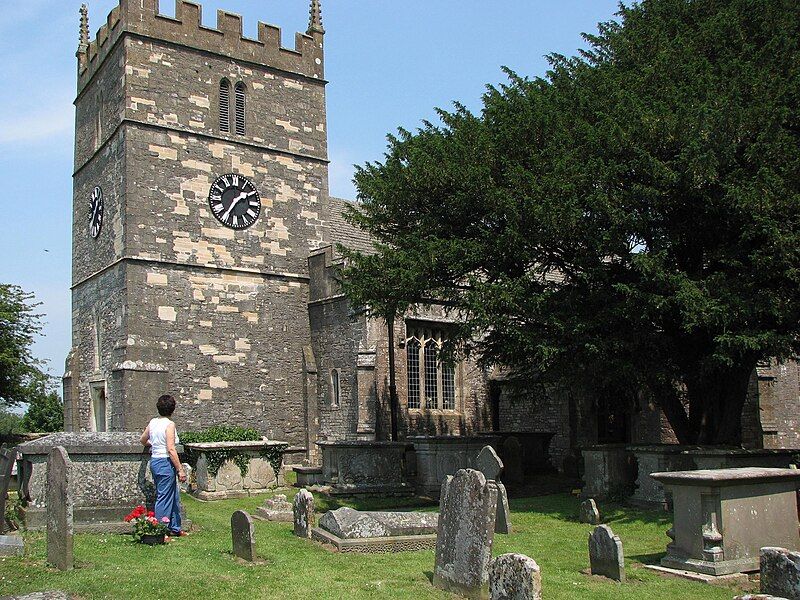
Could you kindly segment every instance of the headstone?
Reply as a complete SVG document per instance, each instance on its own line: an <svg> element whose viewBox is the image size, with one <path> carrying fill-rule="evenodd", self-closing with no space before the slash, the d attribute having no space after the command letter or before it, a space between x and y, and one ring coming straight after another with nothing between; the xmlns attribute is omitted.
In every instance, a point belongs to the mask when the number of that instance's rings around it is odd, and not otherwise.
<svg viewBox="0 0 800 600"><path fill-rule="evenodd" d="M0 535L0 556L5 556L16 555L20 556L24 555L24 540L18 535Z"/></svg>
<svg viewBox="0 0 800 600"><path fill-rule="evenodd" d="M180 488L182 492L187 493L192 492L192 474L193 468L187 463L182 463L182 466L186 475L186 481L180 483Z"/></svg>
<svg viewBox="0 0 800 600"><path fill-rule="evenodd" d="M762 594L768 594L793 600L800 599L800 552L792 551L783 548L771 547L763 547L760 552L760 590Z"/></svg>
<svg viewBox="0 0 800 600"><path fill-rule="evenodd" d="M4 448L0 450L0 534L6 533L11 529L5 518L9 487L16 458L17 453L15 448L9 449Z"/></svg>
<svg viewBox="0 0 800 600"><path fill-rule="evenodd" d="M241 510L236 510L231 517L231 530L233 551L234 555L249 562L253 562L256 557L254 528L252 519L248 513Z"/></svg>
<svg viewBox="0 0 800 600"><path fill-rule="evenodd" d="M586 523L594 525L599 525L601 521L601 516L596 504L595 500L590 498L581 503L579 519L581 523Z"/></svg>
<svg viewBox="0 0 800 600"><path fill-rule="evenodd" d="M501 473L503 472L503 463L493 447L487 445L482 448L476 459L476 468L483 473L487 480L499 481Z"/></svg>
<svg viewBox="0 0 800 600"><path fill-rule="evenodd" d="M513 486L524 482L524 472L522 462L522 446L517 437L513 436L508 436L503 443L504 468L503 473L503 478L505 482Z"/></svg>
<svg viewBox="0 0 800 600"><path fill-rule="evenodd" d="M434 513L412 512L402 512L358 511L348 507L343 507L326 513L320 518L319 527L336 536L343 539L367 539L371 538L436 534L438 525L438 514Z"/></svg>
<svg viewBox="0 0 800 600"><path fill-rule="evenodd" d="M497 497L497 488L488 485L483 473L470 469L461 469L453 476L448 476L442 486L433 583L435 587L471 598L486 598L488 594L488 576L495 525Z"/></svg>
<svg viewBox="0 0 800 600"><path fill-rule="evenodd" d="M269 521L280 522L293 522L293 509L291 504L287 501L287 497L282 494L278 494L264 501L264 505L258 508L256 518L264 519Z"/></svg>
<svg viewBox="0 0 800 600"><path fill-rule="evenodd" d="M59 446L52 449L48 455L47 468L47 562L62 571L73 569L73 501L71 487L72 464L66 451L63 447Z"/></svg>
<svg viewBox="0 0 800 600"><path fill-rule="evenodd" d="M294 535L304 538L310 538L312 528L314 524L314 502L313 495L305 489L301 489L296 495L293 502Z"/></svg>
<svg viewBox="0 0 800 600"><path fill-rule="evenodd" d="M608 525L598 525L589 536L589 551L591 574L602 576L622 582L625 582L625 574L623 548L619 536L615 535Z"/></svg>
<svg viewBox="0 0 800 600"><path fill-rule="evenodd" d="M520 554L504 554L495 558L492 562L489 575L489 599L494 600L541 600L541 577L540 568L534 560L527 556Z"/></svg>
<svg viewBox="0 0 800 600"><path fill-rule="evenodd" d="M499 482L499 478L503 471L504 465L494 449L490 446L484 446L476 459L476 465L478 470L483 473L489 485L497 490L497 513L495 521L495 533L508 534L511 532L510 510L505 486Z"/></svg>
<svg viewBox="0 0 800 600"><path fill-rule="evenodd" d="M733 600L789 600L787 599L765 594L746 594L744 595L736 596Z"/></svg>

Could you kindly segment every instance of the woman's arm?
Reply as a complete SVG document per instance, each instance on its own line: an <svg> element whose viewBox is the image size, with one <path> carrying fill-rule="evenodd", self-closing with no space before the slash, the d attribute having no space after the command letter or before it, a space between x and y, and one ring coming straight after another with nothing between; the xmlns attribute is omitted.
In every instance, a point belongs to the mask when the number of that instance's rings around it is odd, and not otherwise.
<svg viewBox="0 0 800 600"><path fill-rule="evenodd" d="M166 432L166 443L169 456L178 473L178 477L181 482L186 481L186 476L176 450L175 443L176 431L174 423L170 423L167 427Z"/></svg>
<svg viewBox="0 0 800 600"><path fill-rule="evenodd" d="M140 438L141 444L144 446L148 446L150 445L149 436L149 424L144 430Z"/></svg>

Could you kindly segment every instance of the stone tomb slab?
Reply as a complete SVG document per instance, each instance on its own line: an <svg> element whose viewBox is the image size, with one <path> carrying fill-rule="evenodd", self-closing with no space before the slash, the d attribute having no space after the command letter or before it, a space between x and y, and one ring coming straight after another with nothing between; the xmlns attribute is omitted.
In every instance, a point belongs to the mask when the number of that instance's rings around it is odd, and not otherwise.
<svg viewBox="0 0 800 600"><path fill-rule="evenodd" d="M0 556L10 556L15 555L20 556L24 555L24 542L22 537L18 535L0 535Z"/></svg>
<svg viewBox="0 0 800 600"><path fill-rule="evenodd" d="M253 522L249 514L246 511L238 510L233 513L231 520L231 530L233 554L237 557L249 562L256 561L255 536Z"/></svg>
<svg viewBox="0 0 800 600"><path fill-rule="evenodd" d="M625 583L625 573L623 549L619 536L615 535L608 525L599 525L589 536L589 553L591 574L602 576Z"/></svg>
<svg viewBox="0 0 800 600"><path fill-rule="evenodd" d="M357 511L348 507L344 507L327 513L320 519L319 527L312 529L312 539L333 547L340 552L387 553L425 549L435 547L438 522L438 513L405 512Z"/></svg>
<svg viewBox="0 0 800 600"><path fill-rule="evenodd" d="M74 532L73 509L73 500L71 492L72 463L64 447L59 446L52 449L48 455L47 468L47 562L62 571L71 570L74 564L73 551L73 536Z"/></svg>
<svg viewBox="0 0 800 600"><path fill-rule="evenodd" d="M264 520L276 522L293 522L293 507L287 500L286 496L282 494L278 494L273 497L266 500L262 506L258 508L256 514L252 517L260 520Z"/></svg>
<svg viewBox="0 0 800 600"><path fill-rule="evenodd" d="M440 511L435 560L433 586L469 598L483 599L488 597L489 567L495 528L497 489L489 485L483 473L470 469L461 469L453 476L448 476L443 485L440 497Z"/></svg>
<svg viewBox="0 0 800 600"><path fill-rule="evenodd" d="M781 547L793 551L800 551L800 536L797 524L797 487L800 482L800 470L748 467L740 468L651 473L650 477L663 485L673 496L673 526L666 534L673 540L667 547L667 554L661 561L662 566L714 575L760 570L760 550L764 547Z"/></svg>

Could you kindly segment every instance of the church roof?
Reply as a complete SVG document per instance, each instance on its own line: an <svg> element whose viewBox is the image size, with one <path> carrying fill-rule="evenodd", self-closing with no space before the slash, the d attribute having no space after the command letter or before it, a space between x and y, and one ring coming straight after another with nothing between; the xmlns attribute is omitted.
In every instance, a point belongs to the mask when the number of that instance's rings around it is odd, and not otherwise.
<svg viewBox="0 0 800 600"><path fill-rule="evenodd" d="M331 206L330 231L331 243L335 245L340 244L350 249L360 251L366 253L373 253L374 251L370 235L356 226L347 221L343 215L347 207L356 204L354 202L330 196Z"/></svg>

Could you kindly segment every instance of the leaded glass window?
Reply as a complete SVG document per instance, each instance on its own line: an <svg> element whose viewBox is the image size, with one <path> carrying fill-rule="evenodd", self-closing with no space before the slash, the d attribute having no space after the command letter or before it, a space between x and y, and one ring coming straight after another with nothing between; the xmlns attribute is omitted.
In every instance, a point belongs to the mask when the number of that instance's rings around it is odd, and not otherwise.
<svg viewBox="0 0 800 600"><path fill-rule="evenodd" d="M408 384L408 409L417 409L421 408L420 381L420 342L414 338L407 342L407 362Z"/></svg>

